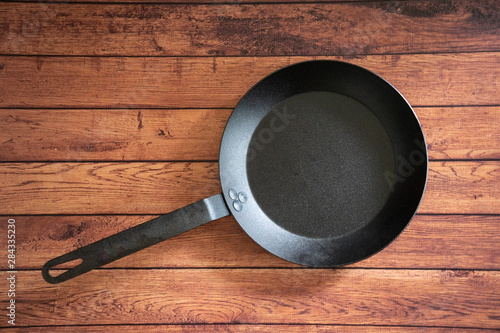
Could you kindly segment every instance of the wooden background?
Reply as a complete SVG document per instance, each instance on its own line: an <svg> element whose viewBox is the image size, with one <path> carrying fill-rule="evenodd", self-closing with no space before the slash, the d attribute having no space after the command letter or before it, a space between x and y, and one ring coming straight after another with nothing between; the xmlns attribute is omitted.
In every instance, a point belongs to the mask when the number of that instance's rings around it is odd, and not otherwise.
<svg viewBox="0 0 500 333"><path fill-rule="evenodd" d="M497 0L395 1L276 1L260 0L170 3L153 0L79 0L45 3L30 1L0 2L0 258L0 326L7 327L7 220L15 217L17 246L16 331L83 332L190 331L323 332L416 332L471 331L500 329L500 6ZM262 77L283 66L308 59L338 59L361 65L385 77L411 102L423 126L431 159L427 190L418 214L400 237L384 251L364 261L341 269L310 269L287 263L267 253L246 236L232 216L213 222L58 286L45 283L39 270L47 260L187 204L220 192L217 161L219 145L225 122L241 96Z"/></svg>

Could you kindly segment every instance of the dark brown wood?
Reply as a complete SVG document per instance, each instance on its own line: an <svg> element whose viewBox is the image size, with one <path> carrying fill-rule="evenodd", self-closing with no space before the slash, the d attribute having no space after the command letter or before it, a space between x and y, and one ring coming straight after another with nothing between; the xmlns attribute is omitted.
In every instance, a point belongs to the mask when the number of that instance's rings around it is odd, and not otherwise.
<svg viewBox="0 0 500 333"><path fill-rule="evenodd" d="M220 193L220 187L217 163L199 162L184 162L170 163L164 162L104 163L6 163L0 164L0 181L2 185L0 214L160 214L168 212L209 196ZM427 187L422 204L419 209L419 213L468 214L500 214L500 198L498 185L500 177L500 162L496 161L470 162L466 161L451 161L449 162L431 162Z"/></svg>
<svg viewBox="0 0 500 333"><path fill-rule="evenodd" d="M111 110L101 109L0 109L0 161L92 161L145 160L149 161L204 160L213 161L218 159L220 141L226 122L232 111L231 109L198 109L178 110L130 109ZM442 107L440 108L415 108L416 113L422 124L428 145L430 159L471 159L475 158L500 159L500 107Z"/></svg>
<svg viewBox="0 0 500 333"><path fill-rule="evenodd" d="M277 333L275 332L296 333L310 332L325 333L359 333L360 331L368 333L386 332L393 333L409 333L418 332L443 333L449 332L451 328L421 327L374 326L360 325L316 325L312 324L308 325L292 325L228 324L216 324L170 325L124 325L102 326L50 326L50 333L76 332L106 333L151 332L161 332L165 331L177 333L180 332L225 332L230 333L235 332ZM453 328L454 332L465 333L479 333L498 332L494 330L463 328ZM47 332L48 327L30 327L29 332ZM24 332L28 331L26 328L16 328L8 331L12 332Z"/></svg>
<svg viewBox="0 0 500 333"><path fill-rule="evenodd" d="M435 216L417 215L400 237L383 251L363 261L350 266L368 268L482 269L500 270L500 262L495 258L500 258L500 216L483 216L439 215ZM301 267L283 260L267 252L248 237L232 217L227 217L198 228L110 264L106 267L120 268L235 267ZM40 269L46 261L146 221L155 216L16 216L18 269ZM7 234L7 224L0 225L0 233ZM0 269L7 269L7 261L0 261ZM60 267L72 267L68 265Z"/></svg>
<svg viewBox="0 0 500 333"><path fill-rule="evenodd" d="M500 271L445 270L441 271L428 270L304 269L180 269L106 270L95 271L58 285L47 284L40 276L40 271L21 271L16 286L18 307L16 325L64 325L70 322L74 325L189 323L193 324L214 323L292 323L314 324L395 325L451 327L499 328L500 322L497 309L500 305ZM7 272L0 272L0 279L5 290ZM2 309L6 303L2 300Z"/></svg>
<svg viewBox="0 0 500 333"><path fill-rule="evenodd" d="M475 105L500 105L500 66L500 53L489 53L389 55L364 56L357 58L327 57L201 57L176 58L54 57L20 57L0 56L0 107L7 108L25 107L42 108L109 108L232 108L249 88L271 72L289 64L312 59L328 59L347 60L371 70L389 80L414 106Z"/></svg>
<svg viewBox="0 0 500 333"><path fill-rule="evenodd" d="M219 5L170 5L148 4L144 5L15 3L3 4L0 10L0 22L6 22L0 33L0 54L47 55L154 55L170 56L203 55L343 55L431 52L478 51L496 51L500 49L500 25L494 15L499 14L496 0L475 1L453 0L437 4L433 1L419 1L295 4Z"/></svg>

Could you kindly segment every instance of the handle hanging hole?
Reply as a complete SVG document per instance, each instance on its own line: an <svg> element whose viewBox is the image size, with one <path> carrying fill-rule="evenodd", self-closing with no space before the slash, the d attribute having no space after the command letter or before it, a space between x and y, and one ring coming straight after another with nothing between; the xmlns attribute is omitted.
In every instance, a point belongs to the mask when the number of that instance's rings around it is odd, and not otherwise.
<svg viewBox="0 0 500 333"><path fill-rule="evenodd" d="M48 269L48 273L51 277L55 278L72 269L78 266L83 263L83 259L79 258L66 262L63 262L59 264L52 266Z"/></svg>

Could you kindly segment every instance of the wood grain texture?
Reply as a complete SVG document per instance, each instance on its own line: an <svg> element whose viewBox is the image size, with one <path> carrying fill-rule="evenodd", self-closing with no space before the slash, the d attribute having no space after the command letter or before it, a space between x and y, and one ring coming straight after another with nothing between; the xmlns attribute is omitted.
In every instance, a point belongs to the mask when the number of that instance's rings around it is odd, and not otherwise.
<svg viewBox="0 0 500 333"><path fill-rule="evenodd" d="M416 108L415 110L420 121L425 135L430 159L500 159L500 107L457 107L453 108Z"/></svg>
<svg viewBox="0 0 500 333"><path fill-rule="evenodd" d="M0 109L0 161L141 161L175 161L184 160L211 161L218 160L219 146L224 128L232 110L228 109L189 109L185 110L125 109L117 110L93 109ZM500 159L500 107L442 107L438 108L415 108L417 115L421 122L427 140L430 159Z"/></svg>
<svg viewBox="0 0 500 333"><path fill-rule="evenodd" d="M432 163L429 169L429 175L426 192L419 211L421 213L430 213L434 212L445 213L451 213L459 211L463 213L473 214L477 213L486 214L498 214L500 211L500 186L500 162L496 161L492 162L450 162Z"/></svg>
<svg viewBox="0 0 500 333"><path fill-rule="evenodd" d="M46 332L49 328L51 333L63 333L65 332L74 333L75 331L85 333L100 333L157 332L172 332L176 333L181 332L218 332L237 333L241 332L250 333L274 333L278 332L293 333L313 332L320 333L374 333L378 332L401 333L426 332L435 333L443 333L450 332L450 328L422 327L369 326L365 325L319 325L309 324L311 325L263 325L257 324L253 325L243 324L213 324L191 325L187 324L183 325L178 324L174 325L165 324L167 325L122 325L104 326L100 325L92 326L61 326L39 327L19 328L5 329L9 332ZM453 328L453 332L466 333L479 333L498 332L495 330L491 329Z"/></svg>
<svg viewBox="0 0 500 333"><path fill-rule="evenodd" d="M0 235L6 235L6 219L16 218L16 325L12 332L151 332L158 331L299 332L488 332L500 329L500 66L500 4L494 0L315 1L237 0L218 1L198 0L55 0L50 3L20 0L0 4L0 215ZM45 283L39 269L50 259L220 191L217 158L223 128L235 104L251 86L276 69L293 63L314 59L344 60L364 67L387 79L414 105L426 136L431 161L427 189L420 210L403 234L383 251L359 263L340 269L312 269L300 267L274 257L251 240L231 216L215 221L57 286ZM0 259L0 329L7 329L7 263ZM0 248L6 248L6 237L0 237Z"/></svg>
<svg viewBox="0 0 500 333"><path fill-rule="evenodd" d="M10 163L0 164L0 180L3 184L0 196L6 214L14 214L30 207L31 213L44 210L62 214L91 214L103 209L108 213L117 213L123 209L128 213L141 212L145 213L166 212L182 207L186 203L190 203L220 192L217 163L148 163L143 163L34 163L24 164ZM28 201L17 196L29 197Z"/></svg>
<svg viewBox="0 0 500 333"><path fill-rule="evenodd" d="M282 323L431 326L451 326L485 328L499 328L500 322L497 309L500 305L500 272L492 271L375 270L353 269L180 269L173 270L156 269L152 270L98 270L58 285L47 284L41 277L39 271L20 271L15 291L19 306L16 310L16 324L20 326L31 325L63 325L70 322L74 325L173 323L195 324L208 323ZM7 272L0 272L0 279L5 290ZM6 304L2 299L1 306Z"/></svg>
<svg viewBox="0 0 500 333"><path fill-rule="evenodd" d="M0 160L32 161L83 160L97 161L116 160L218 160L219 147L225 125L232 111L231 109L209 109L163 110L146 109L132 110L124 109L120 110L92 109L69 110L63 109L0 109Z"/></svg>
<svg viewBox="0 0 500 333"><path fill-rule="evenodd" d="M435 216L417 215L401 236L380 253L351 266L367 268L414 268L437 269L500 269L500 216L481 216L441 215ZM301 267L276 257L262 248L249 238L232 217L227 217L195 229L107 265L108 268L170 268L189 267L193 268L222 267ZM46 261L146 221L155 216L16 216L18 269L40 269ZM7 223L1 223L0 231L7 235ZM0 269L7 270L7 262L0 261ZM71 268L70 264L62 267Z"/></svg>
<svg viewBox="0 0 500 333"><path fill-rule="evenodd" d="M0 32L0 54L41 55L160 55L164 56L237 55L343 55L405 53L420 53L466 51L500 51L500 24L498 18L499 5L495 0L476 1L453 0L438 3L434 1L291 4L224 5L169 5L147 4L143 5L15 3L3 4L0 10L0 21L5 22Z"/></svg>
<svg viewBox="0 0 500 333"><path fill-rule="evenodd" d="M59 57L22 57L0 56L0 107L5 108L27 107L32 108L196 108L232 108L249 88L271 72L289 64L312 59L346 60L371 70L388 80L415 106L476 105L500 105L500 53L449 54L379 55L356 58L330 57L195 57L181 58Z"/></svg>
<svg viewBox="0 0 500 333"><path fill-rule="evenodd" d="M0 180L2 184L0 214L163 214L220 192L218 164L206 162L181 162L85 163L0 163ZM498 185L500 178L500 161L494 161L451 161L449 162L431 162L426 192L422 203L419 209L419 213L466 214L500 214L500 198Z"/></svg>

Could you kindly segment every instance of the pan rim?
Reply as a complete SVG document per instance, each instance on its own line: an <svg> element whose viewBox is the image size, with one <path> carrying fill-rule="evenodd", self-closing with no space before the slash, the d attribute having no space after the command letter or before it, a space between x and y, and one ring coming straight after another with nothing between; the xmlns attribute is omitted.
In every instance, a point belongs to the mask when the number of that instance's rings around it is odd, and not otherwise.
<svg viewBox="0 0 500 333"><path fill-rule="evenodd" d="M428 179L428 155L427 146L421 124L414 110L404 96L389 82L375 73L358 65L336 60L312 60L297 63L284 67L268 75L253 86L240 100L227 122L221 142L219 158L219 173L223 195L227 205L237 221L247 234L256 242L268 251L285 260L299 264L316 267L336 267L363 260L381 251L393 242L406 228L417 212L423 199ZM241 151L247 152L249 145L248 133L245 139L242 134L246 129L251 128L253 132L260 121L271 109L270 105L275 105L281 101L285 95L294 96L296 92L290 95L290 91L278 87L277 91L271 91L264 101L255 100L255 96L267 91L276 84L271 82L278 76L288 71L292 71L300 67L316 66L339 67L360 72L381 84L394 93L398 100L404 105L407 116L415 122L415 129L423 143L421 147L425 158L421 170L425 171L420 177L418 200L412 203L411 212L397 232L393 232L389 240L371 250L340 260L334 253L336 247L332 245L339 237L311 238L294 234L278 225L273 221L253 202L245 166L246 162L242 163ZM232 188L235 192L246 194L250 200L240 205L239 210L229 192ZM251 107L253 116L241 117ZM307 254L297 253L304 248L308 248ZM238 154L239 163L233 159ZM295 254L289 256L290 251Z"/></svg>

